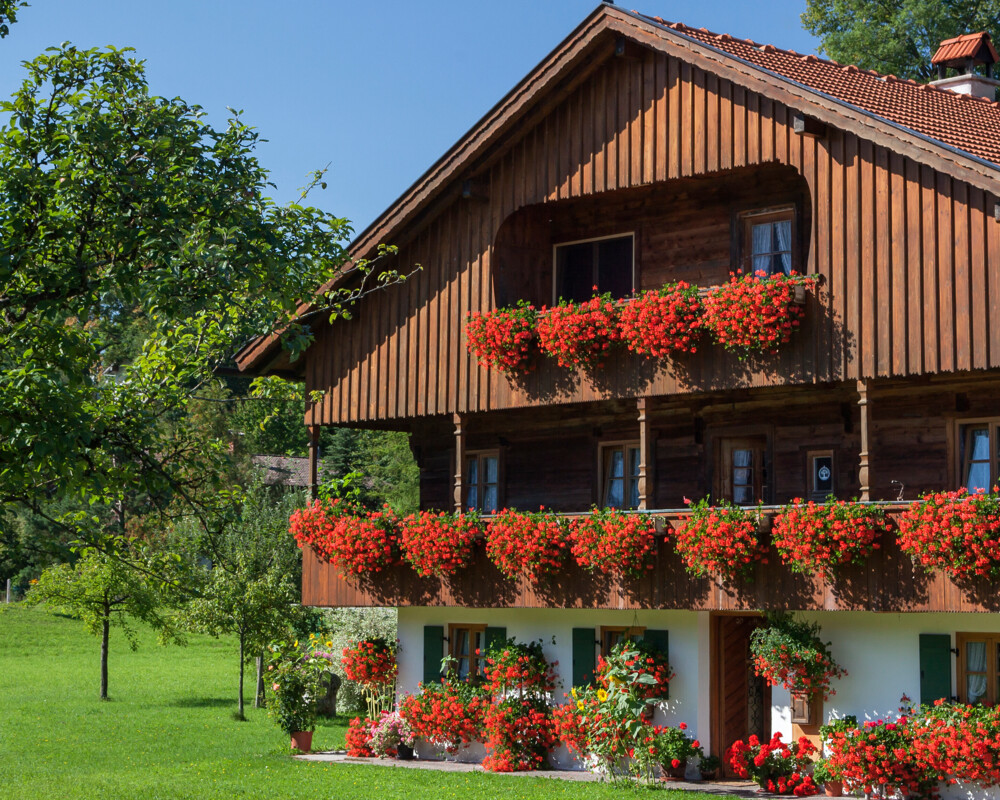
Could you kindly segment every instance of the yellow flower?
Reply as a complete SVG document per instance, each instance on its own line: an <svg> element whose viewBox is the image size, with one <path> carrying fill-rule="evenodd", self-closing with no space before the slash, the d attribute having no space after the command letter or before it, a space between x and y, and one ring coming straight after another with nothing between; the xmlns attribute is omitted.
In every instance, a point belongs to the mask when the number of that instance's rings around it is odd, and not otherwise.
<svg viewBox="0 0 1000 800"><path fill-rule="evenodd" d="M582 711L585 707L583 702L578 700L577 705L578 710Z"/></svg>
<svg viewBox="0 0 1000 800"><path fill-rule="evenodd" d="M603 703L603 702L607 701L608 697L608 692L603 689L599 689L597 693L597 697L599 701Z"/></svg>
<svg viewBox="0 0 1000 800"><path fill-rule="evenodd" d="M574 699L578 699L578 695L575 687L571 689L571 694Z"/></svg>
<svg viewBox="0 0 1000 800"><path fill-rule="evenodd" d="M326 647L332 647L333 645L333 644L332 640L328 640L326 643Z"/></svg>
<svg viewBox="0 0 1000 800"><path fill-rule="evenodd" d="M298 639L297 641L296 639L293 646L297 648L299 645Z"/></svg>

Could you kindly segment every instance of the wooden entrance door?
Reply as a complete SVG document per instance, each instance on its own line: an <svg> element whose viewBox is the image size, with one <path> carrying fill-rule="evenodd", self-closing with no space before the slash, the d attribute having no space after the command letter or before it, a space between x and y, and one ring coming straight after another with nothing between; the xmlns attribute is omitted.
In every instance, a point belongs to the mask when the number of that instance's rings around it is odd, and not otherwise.
<svg viewBox="0 0 1000 800"><path fill-rule="evenodd" d="M713 752L723 759L726 749L738 739L746 740L752 733L765 740L770 738L771 695L770 688L765 681L754 674L749 650L750 636L753 630L764 622L763 616L755 615L717 615L712 617L712 736ZM734 777L729 768L724 766L725 777Z"/></svg>

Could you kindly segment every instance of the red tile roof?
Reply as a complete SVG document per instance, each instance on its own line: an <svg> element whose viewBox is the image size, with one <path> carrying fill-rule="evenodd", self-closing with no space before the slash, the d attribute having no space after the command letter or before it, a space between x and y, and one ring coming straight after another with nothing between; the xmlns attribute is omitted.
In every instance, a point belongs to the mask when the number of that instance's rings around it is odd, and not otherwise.
<svg viewBox="0 0 1000 800"><path fill-rule="evenodd" d="M840 64L811 55L804 55L724 34L713 33L703 28L692 28L679 23L668 23L658 17L650 17L633 12L642 17L725 53L890 122L995 164L1000 164L1000 104L920 83Z"/></svg>
<svg viewBox="0 0 1000 800"><path fill-rule="evenodd" d="M938 49L932 57L932 64L944 64L954 61L959 61L977 57L981 63L995 63L1000 61L1000 57L992 44L989 34L984 32L966 34L942 41Z"/></svg>

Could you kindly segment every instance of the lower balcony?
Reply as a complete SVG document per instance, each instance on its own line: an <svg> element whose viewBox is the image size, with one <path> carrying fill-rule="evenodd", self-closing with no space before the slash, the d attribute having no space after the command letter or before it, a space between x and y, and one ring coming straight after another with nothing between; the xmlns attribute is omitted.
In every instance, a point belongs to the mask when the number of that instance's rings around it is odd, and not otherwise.
<svg viewBox="0 0 1000 800"><path fill-rule="evenodd" d="M729 579L691 576L675 546L675 533L690 516L689 508L634 513L654 518L657 531L646 568L638 578L589 572L571 559L543 580L508 579L488 557L482 539L475 542L469 563L449 577L420 577L408 563L393 563L376 572L346 577L307 546L304 550L303 577L303 604L326 607L371 606L434 606L500 608L674 609L717 611L766 610L857 610L880 612L997 612L1000 606L996 583L985 577L960 582L941 570L927 571L899 547L896 522L910 503L879 503L888 522L879 547L863 563L841 566L832 577L796 573L782 561L768 533L780 506L761 506L758 530L763 559L753 564L746 575ZM586 514L568 514L563 518L580 518Z"/></svg>

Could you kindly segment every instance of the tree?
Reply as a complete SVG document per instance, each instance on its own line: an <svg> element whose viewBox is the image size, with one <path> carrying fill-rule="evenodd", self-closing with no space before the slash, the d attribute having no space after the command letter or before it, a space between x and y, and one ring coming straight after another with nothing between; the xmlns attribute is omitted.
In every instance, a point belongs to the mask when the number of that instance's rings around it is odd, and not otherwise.
<svg viewBox="0 0 1000 800"><path fill-rule="evenodd" d="M28 4L22 0L0 0L0 38L6 37L9 33L9 25L16 22L18 9L26 6Z"/></svg>
<svg viewBox="0 0 1000 800"><path fill-rule="evenodd" d="M219 532L207 535L197 532L180 545L191 554L209 561L198 587L198 595L187 604L184 614L189 625L194 629L215 636L232 633L237 638L239 665L237 718L244 718L244 673L248 659L262 654L269 643L286 635L299 612L301 562L298 550L287 531L289 515L305 501L301 491L279 494L256 481L243 495L237 490L232 497L233 517Z"/></svg>
<svg viewBox="0 0 1000 800"><path fill-rule="evenodd" d="M100 700L108 700L108 666L110 631L112 627L120 628L134 651L137 647L137 640L131 620L141 621L159 630L163 640L180 641L169 617L164 612L165 595L150 581L118 559L111 558L92 547L81 551L74 564L62 563L45 569L26 597L26 602L46 604L54 609L79 617L91 632L101 638L100 667ZM163 572L162 563L154 569Z"/></svg>
<svg viewBox="0 0 1000 800"><path fill-rule="evenodd" d="M281 328L287 348L298 353L311 339L310 329L295 317L301 302L312 302L338 316L359 296L401 277L391 269L375 276L373 263L351 264L352 281L334 291L316 294L345 271L345 243L352 230L346 221L300 202L278 207L267 197L268 175L254 157L258 134L235 113L221 130L209 125L197 105L149 95L142 64L120 49L81 50L66 44L29 61L23 86L0 108L10 116L0 133L0 409L0 505L19 504L71 531L76 539L113 553L119 533L91 522L101 514L49 515L46 502L59 490L73 494L84 507L113 508L122 502L123 486L146 504L145 513L191 513L212 528L230 443L216 432L181 424L220 368L251 337ZM319 173L311 186L323 185Z"/></svg>
<svg viewBox="0 0 1000 800"><path fill-rule="evenodd" d="M960 0L806 0L807 9L802 15L803 26L822 40L820 51L836 61L904 78L926 81L936 76L930 59L942 40L966 33L988 31L995 40L1000 31L1000 0L982 0L975 2Z"/></svg>

